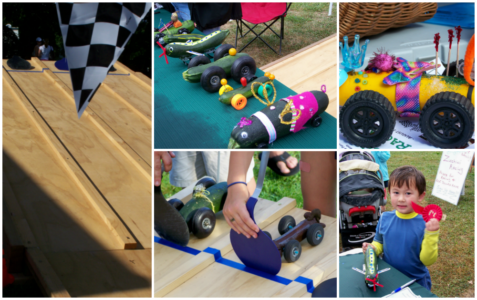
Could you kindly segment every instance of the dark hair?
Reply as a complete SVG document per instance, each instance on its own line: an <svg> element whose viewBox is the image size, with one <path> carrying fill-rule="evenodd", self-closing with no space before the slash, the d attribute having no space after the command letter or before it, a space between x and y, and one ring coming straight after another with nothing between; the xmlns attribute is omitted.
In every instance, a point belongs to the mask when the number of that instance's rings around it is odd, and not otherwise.
<svg viewBox="0 0 477 300"><path fill-rule="evenodd" d="M403 185L407 185L407 187L411 188L414 186L418 189L419 195L423 194L426 190L426 181L424 176L421 171L417 170L414 166L403 166L396 169L391 173L389 181L389 186L388 188L390 192L392 186L402 187Z"/></svg>

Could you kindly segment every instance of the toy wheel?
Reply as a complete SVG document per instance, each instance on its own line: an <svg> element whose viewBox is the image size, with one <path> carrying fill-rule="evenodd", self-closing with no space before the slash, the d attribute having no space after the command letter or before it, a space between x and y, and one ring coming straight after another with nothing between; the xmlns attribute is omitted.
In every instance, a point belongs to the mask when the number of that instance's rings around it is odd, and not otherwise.
<svg viewBox="0 0 477 300"><path fill-rule="evenodd" d="M470 100L459 94L452 92L442 92L435 95L428 100L422 111L419 121L421 130L427 140L434 146L442 148L457 148L466 146L474 131L474 108Z"/></svg>
<svg viewBox="0 0 477 300"><path fill-rule="evenodd" d="M178 30L178 34L188 34L191 32L186 28L182 28Z"/></svg>
<svg viewBox="0 0 477 300"><path fill-rule="evenodd" d="M232 108L233 106L236 110L240 110L242 109L246 106L247 102L247 98L244 96L240 94L238 94L232 97L231 101Z"/></svg>
<svg viewBox="0 0 477 300"><path fill-rule="evenodd" d="M319 223L321 219L321 211L319 209L315 209L311 211L311 216Z"/></svg>
<svg viewBox="0 0 477 300"><path fill-rule="evenodd" d="M194 67L211 63L210 59L206 56L200 55L201 56L196 56L191 59L188 65L188 69Z"/></svg>
<svg viewBox="0 0 477 300"><path fill-rule="evenodd" d="M197 181L193 189L192 197L197 191L197 189L206 189L216 184L216 183L215 179L209 176L206 176Z"/></svg>
<svg viewBox="0 0 477 300"><path fill-rule="evenodd" d="M206 207L202 207L197 210L192 218L191 231L196 237L200 239L205 238L210 235L213 231L215 227L216 221L216 217L214 213L211 209Z"/></svg>
<svg viewBox="0 0 477 300"><path fill-rule="evenodd" d="M296 222L294 218L292 216L286 215L288 216L284 216L279 222L278 226L278 230L281 236L287 232L291 229L296 226Z"/></svg>
<svg viewBox="0 0 477 300"><path fill-rule="evenodd" d="M298 260L301 254L302 249L301 246L300 242L296 240L289 240L285 246L283 251L285 260L290 263Z"/></svg>
<svg viewBox="0 0 477 300"><path fill-rule="evenodd" d="M229 44L223 44L216 49L214 53L214 61L216 61L225 56L229 55L229 49L233 48L233 46Z"/></svg>
<svg viewBox="0 0 477 300"><path fill-rule="evenodd" d="M208 68L202 73L200 81L202 88L208 92L213 93L218 92L221 86L221 82L220 82L222 78L226 78L226 74L224 70L220 67L216 66L212 66Z"/></svg>
<svg viewBox="0 0 477 300"><path fill-rule="evenodd" d="M318 127L320 126L322 122L322 118L319 116L318 116L314 118L312 122L312 126L314 127Z"/></svg>
<svg viewBox="0 0 477 300"><path fill-rule="evenodd" d="M255 74L256 70L256 65L254 59L249 56L244 56L239 58L232 64L231 71L231 76L236 82L240 83L240 79L243 77L248 78Z"/></svg>
<svg viewBox="0 0 477 300"><path fill-rule="evenodd" d="M266 143L259 143L258 145L257 143L257 148L260 149L264 149L268 148L268 144Z"/></svg>
<svg viewBox="0 0 477 300"><path fill-rule="evenodd" d="M262 231L263 233L269 237L270 237L271 240L272 238L271 234L267 231Z"/></svg>
<svg viewBox="0 0 477 300"><path fill-rule="evenodd" d="M361 147L371 148L379 146L388 140L392 133L395 126L396 116L392 104L382 95L374 91L362 91L355 94L349 98L343 107L339 115L340 119L340 128L343 134L351 143Z"/></svg>
<svg viewBox="0 0 477 300"><path fill-rule="evenodd" d="M168 203L172 206L177 210L180 211L180 210L184 205L182 201L178 199L175 198L173 199L168 200Z"/></svg>
<svg viewBox="0 0 477 300"><path fill-rule="evenodd" d="M324 229L322 225L320 224L314 224L309 227L309 228L307 232L307 240L310 245L315 246L319 245L322 241L324 237Z"/></svg>

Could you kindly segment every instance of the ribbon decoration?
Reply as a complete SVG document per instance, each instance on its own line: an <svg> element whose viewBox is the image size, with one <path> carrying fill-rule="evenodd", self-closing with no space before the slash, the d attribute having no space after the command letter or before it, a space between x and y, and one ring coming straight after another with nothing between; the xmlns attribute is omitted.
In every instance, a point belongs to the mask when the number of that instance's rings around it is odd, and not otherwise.
<svg viewBox="0 0 477 300"><path fill-rule="evenodd" d="M420 206L416 204L413 202L411 202L413 210L417 213L423 216L424 221L427 222L431 219L434 218L438 220L439 221L442 219L443 215L442 209L437 205L435 204L430 204L425 207Z"/></svg>
<svg viewBox="0 0 477 300"><path fill-rule="evenodd" d="M376 291L376 286L383 287L383 285L382 285L377 282L378 278L378 277L377 275L375 279L368 278L364 279L373 283L373 287L375 293Z"/></svg>

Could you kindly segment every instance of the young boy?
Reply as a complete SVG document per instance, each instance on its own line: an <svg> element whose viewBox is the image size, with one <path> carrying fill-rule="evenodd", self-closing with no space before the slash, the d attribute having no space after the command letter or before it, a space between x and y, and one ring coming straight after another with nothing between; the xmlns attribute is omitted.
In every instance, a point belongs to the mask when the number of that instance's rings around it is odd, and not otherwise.
<svg viewBox="0 0 477 300"><path fill-rule="evenodd" d="M421 215L419 215L413 210L411 202L417 203L423 200L425 196L426 182L422 173L414 167L410 166L405 166L395 169L392 173L389 180L389 192L392 206L396 210L383 213L378 223L374 240L371 244L367 243L363 243L363 252L369 246L373 247L378 255L383 254L383 259L392 266L412 279L416 279L418 283L430 290L432 285L430 275L426 266L432 265L436 261L438 254L438 245L439 223L438 219L431 219L426 223Z"/></svg>

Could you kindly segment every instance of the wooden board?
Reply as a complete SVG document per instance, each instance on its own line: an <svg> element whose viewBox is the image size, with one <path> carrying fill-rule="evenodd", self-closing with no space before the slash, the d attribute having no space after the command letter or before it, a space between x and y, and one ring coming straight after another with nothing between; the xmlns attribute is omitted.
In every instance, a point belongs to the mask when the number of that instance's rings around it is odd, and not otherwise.
<svg viewBox="0 0 477 300"><path fill-rule="evenodd" d="M326 91L330 102L326 112L337 118L337 54L337 35L335 34L293 53L260 68L265 72L269 72L275 75L278 80L296 92L299 93L312 90L321 90L321 85L326 85Z"/></svg>
<svg viewBox="0 0 477 300"><path fill-rule="evenodd" d="M286 285L245 272L217 262L211 253L204 252L194 255L155 243L155 297L269 297L273 296L282 297L300 297L309 294L305 284L294 281L297 277L302 276L313 280L314 287L325 280L336 271L336 249L337 245L336 230L336 220L323 215L322 221L327 225L325 239L319 246L312 247L305 241L301 243L303 251L299 260L293 264L283 263L282 269L278 275L293 281ZM283 215L291 215L295 217L297 223L303 219L304 210L295 208L295 200L288 198L284 198L275 203L268 200L260 199L255 210L256 221L262 229L270 232L274 238L278 237L278 222ZM188 247L201 251L208 247L220 250L222 258L242 264L231 248L229 233L230 229L219 212L217 216L218 220L213 234L207 238L199 240L192 236ZM171 198L177 198L176 194ZM186 197L182 192L182 197Z"/></svg>

